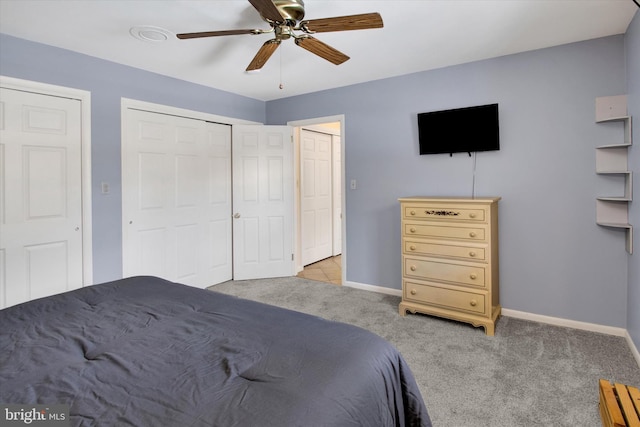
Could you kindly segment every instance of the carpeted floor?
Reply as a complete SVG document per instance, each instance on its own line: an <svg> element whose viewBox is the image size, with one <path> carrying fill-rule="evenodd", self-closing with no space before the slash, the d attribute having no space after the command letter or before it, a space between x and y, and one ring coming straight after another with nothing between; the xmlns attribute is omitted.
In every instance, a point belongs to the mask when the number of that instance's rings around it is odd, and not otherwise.
<svg viewBox="0 0 640 427"><path fill-rule="evenodd" d="M398 348L410 366L420 387L434 425L459 427L546 426L601 427L598 409L598 379L602 378L640 387L640 370L624 338L537 323L503 316L498 322L495 337L486 337L483 329L460 323L423 315L398 316L398 297L292 277L288 278L225 282L209 289L363 327L385 338Z"/></svg>

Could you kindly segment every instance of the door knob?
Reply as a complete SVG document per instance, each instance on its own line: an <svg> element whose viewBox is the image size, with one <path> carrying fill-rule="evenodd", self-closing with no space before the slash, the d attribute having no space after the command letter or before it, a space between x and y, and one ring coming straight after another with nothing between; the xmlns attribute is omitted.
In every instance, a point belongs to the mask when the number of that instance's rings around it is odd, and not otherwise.
<svg viewBox="0 0 640 427"><path fill-rule="evenodd" d="M232 216L235 218L236 218L236 219L241 217L240 213L236 213Z"/></svg>

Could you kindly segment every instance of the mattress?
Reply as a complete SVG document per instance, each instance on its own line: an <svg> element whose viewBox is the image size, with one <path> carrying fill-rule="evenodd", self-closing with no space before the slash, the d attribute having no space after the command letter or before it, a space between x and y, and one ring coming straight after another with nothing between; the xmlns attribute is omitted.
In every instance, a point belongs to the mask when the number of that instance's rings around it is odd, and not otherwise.
<svg viewBox="0 0 640 427"><path fill-rule="evenodd" d="M399 352L383 338L361 328L207 290L198 289L152 277L134 277L80 289L0 310L0 402L7 404L68 404L70 425L78 426L431 426L428 413L411 371Z"/></svg>

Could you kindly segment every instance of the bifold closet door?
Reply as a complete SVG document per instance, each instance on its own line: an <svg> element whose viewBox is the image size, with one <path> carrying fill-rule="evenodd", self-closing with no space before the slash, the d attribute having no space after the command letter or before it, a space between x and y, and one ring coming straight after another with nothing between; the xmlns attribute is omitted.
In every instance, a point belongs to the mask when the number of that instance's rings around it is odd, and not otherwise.
<svg viewBox="0 0 640 427"><path fill-rule="evenodd" d="M135 275L153 275L201 288L232 279L231 184L231 126L135 109L126 109L122 150L123 170L122 194L123 204L123 271L125 277Z"/></svg>

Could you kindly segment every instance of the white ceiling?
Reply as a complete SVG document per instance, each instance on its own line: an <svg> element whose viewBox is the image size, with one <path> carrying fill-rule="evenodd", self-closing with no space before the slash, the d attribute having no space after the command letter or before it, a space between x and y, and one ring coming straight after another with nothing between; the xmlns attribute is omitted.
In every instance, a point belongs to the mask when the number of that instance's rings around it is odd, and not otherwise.
<svg viewBox="0 0 640 427"><path fill-rule="evenodd" d="M0 32L10 35L55 46L261 100L270 100L332 88L578 41L624 33L638 8L632 0L403 0L381 1L347 0L305 0L305 20L373 12L382 14L385 28L320 34L315 37L350 56L350 60L338 67L295 45L292 39L285 41L259 73L245 73L245 69L259 48L271 35L242 35L182 40L173 37L177 33L236 29L269 28L249 2L244 0L0 0ZM168 40L160 42L142 41L131 36L130 29L137 26L154 26L171 32Z"/></svg>

